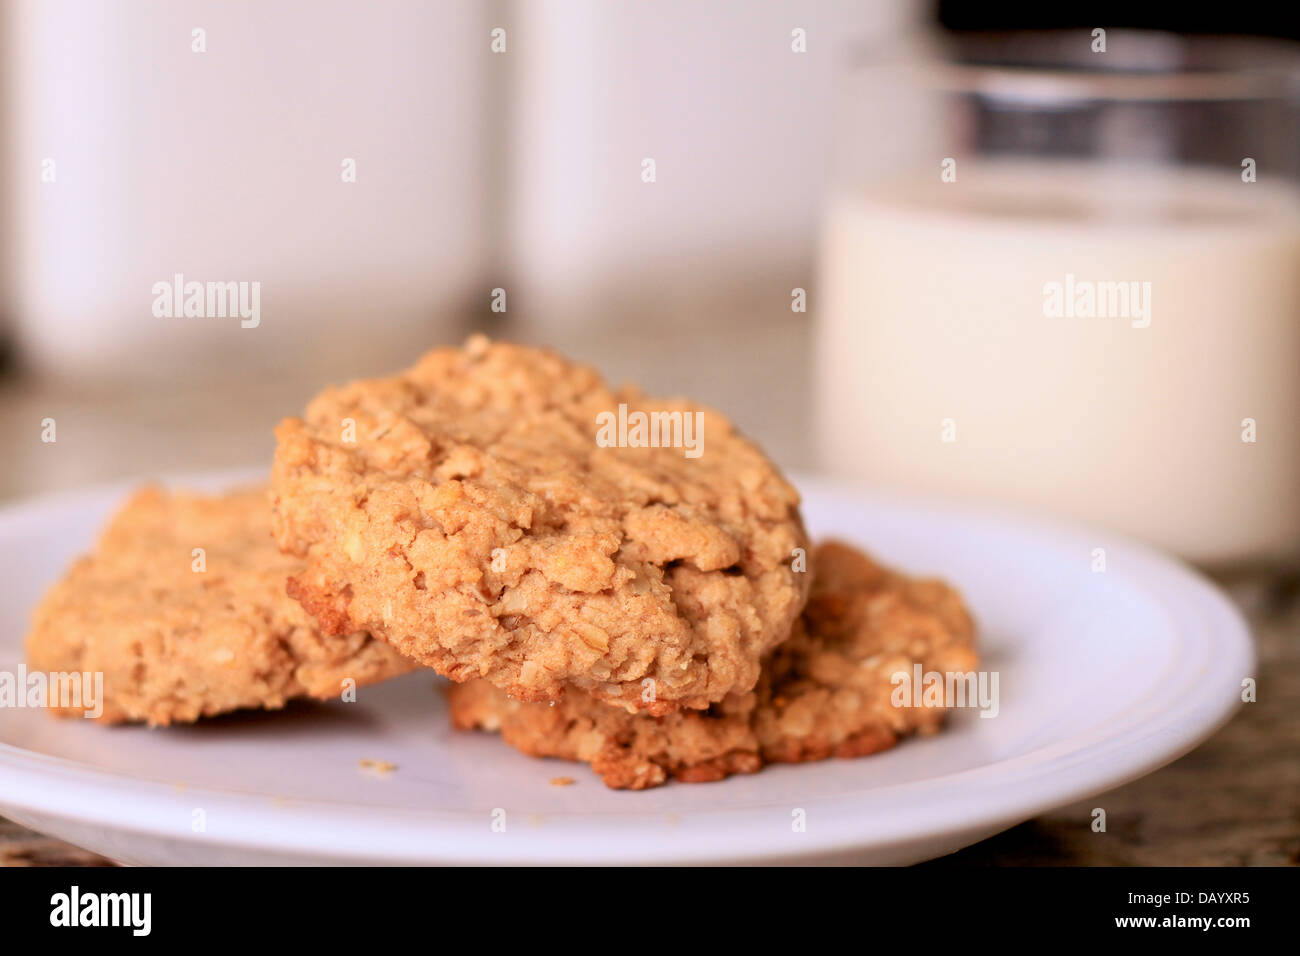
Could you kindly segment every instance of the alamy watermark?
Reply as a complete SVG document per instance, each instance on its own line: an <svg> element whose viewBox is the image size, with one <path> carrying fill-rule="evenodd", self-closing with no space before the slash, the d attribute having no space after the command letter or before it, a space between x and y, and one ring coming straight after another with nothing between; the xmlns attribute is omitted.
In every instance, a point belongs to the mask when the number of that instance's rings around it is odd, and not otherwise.
<svg viewBox="0 0 1300 956"><path fill-rule="evenodd" d="M84 892L74 883L68 891L52 895L50 899L51 910L49 920L50 926L58 928L87 927L91 928L116 927L129 929L135 937L149 936L151 932L152 893L146 892Z"/></svg>
<svg viewBox="0 0 1300 956"><path fill-rule="evenodd" d="M239 317L241 328L257 328L260 323L260 281L186 281L183 274L177 272L170 281L162 280L154 283L152 287L153 300L152 313L157 318L216 318Z"/></svg>
<svg viewBox="0 0 1300 956"><path fill-rule="evenodd" d="M891 683L894 687L890 703L895 707L967 707L979 709L981 718L996 717L999 711L999 672L993 671L941 672L924 670L922 664L915 663L910 672L904 670L896 671L891 677Z"/></svg>
<svg viewBox="0 0 1300 956"><path fill-rule="evenodd" d="M97 719L103 714L103 672L29 671L21 664L17 671L0 671L0 709L17 708L55 708L69 710L82 710L84 718Z"/></svg>
<svg viewBox="0 0 1300 956"><path fill-rule="evenodd" d="M599 447L665 448L682 448L686 458L699 458L702 453L704 420L702 411L629 411L626 403L620 403L616 411L603 411L596 415L597 432L595 441Z"/></svg>
<svg viewBox="0 0 1300 956"><path fill-rule="evenodd" d="M1152 318L1152 283L1148 281L1097 281L1076 279L1074 273L1067 273L1063 282L1049 281L1043 285L1043 315L1049 318L1127 318L1134 328L1148 328Z"/></svg>

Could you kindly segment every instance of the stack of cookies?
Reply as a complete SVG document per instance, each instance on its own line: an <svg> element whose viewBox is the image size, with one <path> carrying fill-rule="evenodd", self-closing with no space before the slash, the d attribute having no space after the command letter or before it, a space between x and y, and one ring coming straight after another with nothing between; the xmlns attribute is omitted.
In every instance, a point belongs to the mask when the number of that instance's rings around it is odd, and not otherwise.
<svg viewBox="0 0 1300 956"><path fill-rule="evenodd" d="M893 674L912 671L965 672L975 668L972 623L958 595L940 582L907 579L841 543L810 544L801 521L798 495L762 452L718 413L685 401L650 398L633 388L610 389L595 372L549 352L474 338L461 349L436 349L400 375L327 389L298 417L281 423L269 487L216 496L140 491L111 522L93 554L78 561L38 607L27 648L32 667L45 670L104 673L104 720L170 724L245 707L279 707L295 696L326 698L423 666L447 677L450 717L458 728L500 731L506 742L528 754L588 762L610 787L641 789L675 779L704 782L778 763L864 755L886 748L908 733L937 730L943 706L895 706Z"/></svg>

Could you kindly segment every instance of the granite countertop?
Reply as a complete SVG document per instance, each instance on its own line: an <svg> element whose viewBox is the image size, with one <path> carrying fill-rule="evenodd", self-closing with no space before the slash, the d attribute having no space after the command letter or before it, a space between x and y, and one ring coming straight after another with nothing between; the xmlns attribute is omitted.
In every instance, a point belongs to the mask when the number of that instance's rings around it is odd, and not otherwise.
<svg viewBox="0 0 1300 956"><path fill-rule="evenodd" d="M1258 698L1200 748L1161 770L1101 796L1059 809L928 866L1039 865L1271 865L1300 864L1300 621L1300 568L1243 573L1220 581L1254 627L1260 660ZM322 382L288 373L271 381L215 380L209 377L128 385L71 385L18 376L0 380L0 426L7 437L7 466L0 474L0 502L30 494L131 477L235 467L268 461L273 445L269 427L282 415L294 413ZM807 442L809 345L805 316L748 315L740 340L733 327L695 324L674 339L657 326L622 332L577 329L541 335L527 329L505 331L515 338L547 341L601 366L614 380L636 379L659 393L688 393L727 410L747 432L759 435L783 467L806 470L811 458ZM8 865L107 865L107 860L0 819L0 863ZM53 446L39 442L40 419L57 415L60 441ZM1091 831L1091 809L1105 806L1109 825L1105 834Z"/></svg>

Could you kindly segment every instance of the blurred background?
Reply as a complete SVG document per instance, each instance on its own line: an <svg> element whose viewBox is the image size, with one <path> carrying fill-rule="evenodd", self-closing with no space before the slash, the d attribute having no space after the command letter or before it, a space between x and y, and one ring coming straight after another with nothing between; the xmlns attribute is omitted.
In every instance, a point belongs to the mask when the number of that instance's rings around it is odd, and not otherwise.
<svg viewBox="0 0 1300 956"><path fill-rule="evenodd" d="M791 288L811 286L814 242L830 144L833 74L853 38L897 36L924 17L924 6L898 0L865 5L844 0L602 3L595 0L382 0L378 3L168 0L5 0L3 7L3 313L9 360L0 411L12 451L0 493L11 495L154 471L237 465L269 460L271 426L329 382L397 370L432 345L459 342L471 329L552 345L662 392L688 392L726 408L796 466L803 462L808 315L791 313ZM185 280L260 282L261 316L256 329L229 318L156 318L153 284ZM40 421L49 415L58 422L57 444L41 445ZM807 54L791 51L794 29L808 31ZM653 182L642 180L645 159L655 162Z"/></svg>
<svg viewBox="0 0 1300 956"><path fill-rule="evenodd" d="M1300 629L1296 555L1300 536L1300 119L1295 28L1287 5L1016 4L875 0L379 0L363 4L323 0L0 0L0 499L109 481L269 462L274 424L328 383L398 370L430 346L459 342L472 330L558 348L657 393L685 393L723 409L789 469L1059 515L1134 535L1217 572L1255 627L1265 679L1258 703L1188 758L1106 797L1124 840L1090 840L1086 806L1069 807L938 863L1295 863ZM0 821L0 861L84 862L78 852ZM248 290L248 315L184 307L188 282ZM1076 297L1076 282L1125 285L1105 315ZM1056 313L1046 290L1062 286Z"/></svg>
<svg viewBox="0 0 1300 956"><path fill-rule="evenodd" d="M659 393L687 393L724 409L791 470L822 470L887 486L1007 503L1118 528L1209 566L1293 557L1300 539L1300 228L1297 61L1286 18L1255 9L1179 15L1116 2L1045 11L1033 6L890 0L629 0L385 0L369 3L228 0L5 0L0 25L0 322L5 346L0 411L9 450L0 495L12 496L125 476L251 464L269 459L272 425L326 383L388 372L473 330L554 346ZM1154 285L1150 328L1116 318L1044 318L1042 287L1067 277ZM233 283L258 292L257 316L192 314L171 298L188 283ZM57 421L57 442L40 441L44 419Z"/></svg>

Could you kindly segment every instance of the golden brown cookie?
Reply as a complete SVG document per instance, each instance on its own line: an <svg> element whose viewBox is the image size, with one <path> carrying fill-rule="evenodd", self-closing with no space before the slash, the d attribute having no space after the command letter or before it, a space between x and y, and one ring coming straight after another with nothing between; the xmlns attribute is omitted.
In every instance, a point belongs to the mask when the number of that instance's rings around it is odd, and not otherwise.
<svg viewBox="0 0 1300 956"><path fill-rule="evenodd" d="M91 556L79 558L36 608L27 647L29 669L39 671L103 673L103 722L144 721L161 726L242 708L277 708L293 697L339 697L347 678L361 686L405 672L415 667L388 646L361 633L326 637L285 590L286 580L301 564L279 552L269 532L269 492L263 487L214 496L171 493L149 487L134 494L108 524ZM66 707L62 713L82 715L84 707Z"/></svg>
<svg viewBox="0 0 1300 956"><path fill-rule="evenodd" d="M939 706L894 707L892 675L920 663L926 671L965 673L977 667L971 619L957 593L939 581L910 579L880 567L862 553L842 544L826 543L816 549L811 597L790 639L771 654L755 692L733 696L703 712L679 711L662 717L630 712L575 693L556 704L516 701L484 680L448 688L450 715L456 728L499 730L508 743L529 755L589 762L610 788L642 789L662 784L670 778L691 782L719 780L730 774L754 772L767 763L797 762L866 755L890 747L905 733L937 731L946 712Z"/></svg>
<svg viewBox="0 0 1300 956"><path fill-rule="evenodd" d="M635 389L610 390L594 371L546 351L490 342L479 336L462 348L435 349L401 375L328 389L311 402L304 417L280 425L273 474L275 532L282 548L305 559L306 569L293 578L291 591L330 633L365 629L456 682L482 678L525 700L560 699L568 687L659 714L684 706L699 708L755 686L762 658L785 637L804 602L807 576L792 569L796 549L807 547L795 492L759 450L718 413L682 401L647 398ZM658 421L658 447L636 422Z"/></svg>

